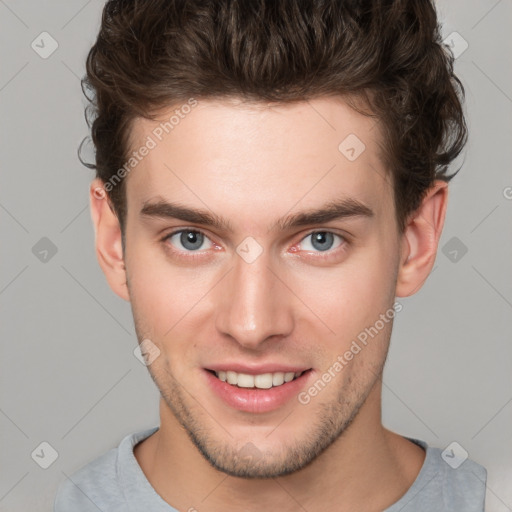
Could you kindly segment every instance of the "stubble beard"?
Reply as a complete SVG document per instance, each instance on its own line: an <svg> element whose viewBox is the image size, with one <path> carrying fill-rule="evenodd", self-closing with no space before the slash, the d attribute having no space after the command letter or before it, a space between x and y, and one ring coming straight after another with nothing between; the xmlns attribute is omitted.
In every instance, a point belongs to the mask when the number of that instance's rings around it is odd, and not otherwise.
<svg viewBox="0 0 512 512"><path fill-rule="evenodd" d="M249 441L241 442L229 435L229 425L221 425L209 414L199 398L193 396L180 384L166 367L162 368L155 372L156 368L148 367L149 372L165 403L184 430L193 444L212 467L230 476L249 479L267 479L285 476L305 468L342 436L355 419L375 385L382 375L384 360L367 381L356 383L349 378L346 385L340 388L335 400L328 403L320 403L309 416L317 418L307 430L307 434L279 447L279 451L264 452ZM286 419L281 423L277 422L277 429L286 427ZM308 407L297 402L299 408ZM290 439L294 433L292 432L285 438Z"/></svg>

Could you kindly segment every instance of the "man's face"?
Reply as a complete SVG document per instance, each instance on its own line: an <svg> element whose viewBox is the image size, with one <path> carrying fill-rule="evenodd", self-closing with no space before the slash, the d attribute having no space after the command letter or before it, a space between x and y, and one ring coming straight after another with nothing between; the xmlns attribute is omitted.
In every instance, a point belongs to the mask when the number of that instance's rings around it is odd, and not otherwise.
<svg viewBox="0 0 512 512"><path fill-rule="evenodd" d="M159 122L137 119L132 130L133 151L152 138L156 144L127 178L127 211L125 260L128 286L139 342L148 338L161 352L148 368L166 403L200 451L215 467L232 475L248 477L273 477L303 468L334 441L349 425L378 381L388 349L401 240L396 227L391 180L377 157L378 128L373 120L355 112L339 99L326 98L281 106L247 105L224 101L201 101L167 134L158 130ZM344 201L351 214L329 219L316 217L301 225L299 214L322 210ZM174 211L164 203L200 211L224 223L208 224L198 217L183 220L165 215ZM285 373L304 372L298 379L280 385ZM374 330L363 345L361 333L373 326ZM168 120L176 107L161 115ZM387 312L388 322L376 322ZM223 382L221 376L239 384ZM343 357L351 349L354 357ZM317 391L307 391L317 383Z"/></svg>

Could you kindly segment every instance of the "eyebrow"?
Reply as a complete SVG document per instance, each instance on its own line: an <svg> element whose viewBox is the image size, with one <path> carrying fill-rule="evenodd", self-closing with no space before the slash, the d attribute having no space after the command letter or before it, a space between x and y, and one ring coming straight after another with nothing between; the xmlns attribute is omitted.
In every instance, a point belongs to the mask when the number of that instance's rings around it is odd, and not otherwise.
<svg viewBox="0 0 512 512"><path fill-rule="evenodd" d="M351 198L346 198L332 201L321 207L285 216L276 222L269 231L279 229L283 231L308 225L325 223L346 218L370 218L374 216L373 210L358 200ZM227 220L208 211L184 206L162 200L145 202L140 212L140 216L147 217L178 219L183 221L211 227L223 231L232 231L231 223Z"/></svg>

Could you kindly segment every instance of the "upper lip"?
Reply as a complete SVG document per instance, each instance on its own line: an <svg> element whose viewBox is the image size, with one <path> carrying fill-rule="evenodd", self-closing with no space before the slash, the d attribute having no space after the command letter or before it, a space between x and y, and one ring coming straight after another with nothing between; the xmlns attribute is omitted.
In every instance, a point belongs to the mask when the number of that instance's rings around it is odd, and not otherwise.
<svg viewBox="0 0 512 512"><path fill-rule="evenodd" d="M311 367L274 363L249 365L235 362L229 363L221 363L209 365L205 367L207 370L211 370L216 372L223 371L235 371L233 372L254 375L258 375L268 373L272 373L281 372L285 373L292 372L303 372L309 370Z"/></svg>

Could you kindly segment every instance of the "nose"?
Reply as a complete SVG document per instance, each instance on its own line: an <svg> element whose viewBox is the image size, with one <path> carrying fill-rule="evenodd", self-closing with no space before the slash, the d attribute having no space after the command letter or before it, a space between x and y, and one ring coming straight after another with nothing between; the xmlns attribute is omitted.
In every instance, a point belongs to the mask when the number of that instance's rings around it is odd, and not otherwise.
<svg viewBox="0 0 512 512"><path fill-rule="evenodd" d="M279 276L279 272L271 268L268 255L264 252L256 260L249 263L235 253L234 258L234 266L217 289L216 306L217 304L216 327L221 334L230 336L243 347L254 350L258 350L266 346L265 342L271 338L287 336L292 332L294 324L293 317L293 308L294 296L285 283L284 276Z"/></svg>

